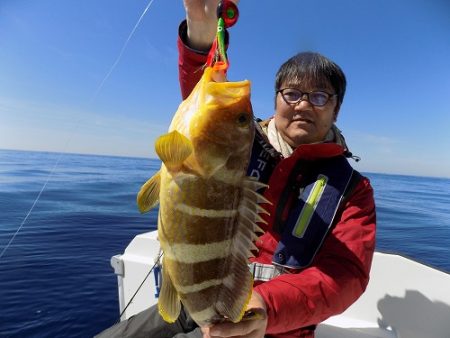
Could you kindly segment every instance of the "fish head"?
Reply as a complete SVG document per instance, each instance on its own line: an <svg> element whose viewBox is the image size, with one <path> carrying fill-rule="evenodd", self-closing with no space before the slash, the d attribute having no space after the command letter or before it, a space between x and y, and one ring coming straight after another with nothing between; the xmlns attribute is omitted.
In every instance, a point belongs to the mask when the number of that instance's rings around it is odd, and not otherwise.
<svg viewBox="0 0 450 338"><path fill-rule="evenodd" d="M250 157L250 153L254 137L254 121L250 98L250 81L230 82L218 82L210 81L203 87L202 103L197 111L192 117L189 127L190 140L193 146L195 159L201 172L206 176L212 175L224 166L238 167L243 172L242 168L246 168Z"/></svg>

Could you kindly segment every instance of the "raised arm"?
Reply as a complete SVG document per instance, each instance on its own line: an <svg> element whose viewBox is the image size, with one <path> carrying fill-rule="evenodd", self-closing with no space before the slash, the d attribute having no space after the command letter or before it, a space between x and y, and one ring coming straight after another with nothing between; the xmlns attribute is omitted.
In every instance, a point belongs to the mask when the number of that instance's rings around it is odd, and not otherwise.
<svg viewBox="0 0 450 338"><path fill-rule="evenodd" d="M178 44L179 54L179 79L183 100L188 96L203 73L202 69L206 62L208 53L216 34L217 24L217 17L216 10L220 0L183 0L186 13L186 20L181 23L179 30ZM239 0L233 0L237 4Z"/></svg>
<svg viewBox="0 0 450 338"><path fill-rule="evenodd" d="M186 13L187 31L187 42L189 47L198 51L207 52L211 46L216 33L217 20L216 11L219 1L220 0L184 0L184 5Z"/></svg>

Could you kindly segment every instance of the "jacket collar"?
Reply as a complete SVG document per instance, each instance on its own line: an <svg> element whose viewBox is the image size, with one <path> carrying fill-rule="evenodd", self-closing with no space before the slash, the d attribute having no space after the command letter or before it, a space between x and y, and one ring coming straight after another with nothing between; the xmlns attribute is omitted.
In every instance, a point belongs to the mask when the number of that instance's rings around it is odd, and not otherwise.
<svg viewBox="0 0 450 338"><path fill-rule="evenodd" d="M358 162L359 158L353 156L349 150L344 137L342 133L334 123L326 136L324 141L316 143L301 145L294 150L282 137L276 128L274 120L273 118L268 121L263 121L262 128L266 134L271 145L285 158L292 156L294 154L301 154L302 157L310 159L315 159L343 155L347 157L353 157Z"/></svg>

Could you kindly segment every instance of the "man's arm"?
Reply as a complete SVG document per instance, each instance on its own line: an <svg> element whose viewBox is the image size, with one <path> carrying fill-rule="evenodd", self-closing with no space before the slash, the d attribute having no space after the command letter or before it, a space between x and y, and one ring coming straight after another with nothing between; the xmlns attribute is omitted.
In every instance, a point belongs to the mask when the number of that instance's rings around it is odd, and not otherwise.
<svg viewBox="0 0 450 338"><path fill-rule="evenodd" d="M217 27L217 17L216 10L220 0L183 0L186 13L186 19L180 26L178 39L179 61L179 79L181 88L182 98L185 99L190 93L203 74L203 69L207 60L207 56L216 35ZM239 0L231 0L237 4ZM227 42L227 34L225 39Z"/></svg>
<svg viewBox="0 0 450 338"><path fill-rule="evenodd" d="M217 24L217 17L216 10L220 0L183 0L186 14L186 19L180 26L178 39L179 61L179 79L181 88L182 98L185 99L190 93L203 74L203 68L206 62L208 52L212 44L216 34Z"/></svg>
<svg viewBox="0 0 450 338"><path fill-rule="evenodd" d="M187 98L203 74L203 68L207 60L207 52L203 52L198 50L193 49L188 46L187 29L187 22L185 20L180 24L177 44L179 53L178 68L179 66L179 79L181 92L183 100Z"/></svg>

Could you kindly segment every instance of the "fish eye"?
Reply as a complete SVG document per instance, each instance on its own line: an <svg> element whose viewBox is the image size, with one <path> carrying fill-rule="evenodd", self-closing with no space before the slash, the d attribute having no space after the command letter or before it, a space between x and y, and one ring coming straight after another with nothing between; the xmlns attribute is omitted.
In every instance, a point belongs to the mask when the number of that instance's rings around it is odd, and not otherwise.
<svg viewBox="0 0 450 338"><path fill-rule="evenodd" d="M249 119L247 115L248 114L242 113L238 115L236 120L238 125L241 126L247 126L249 123Z"/></svg>

